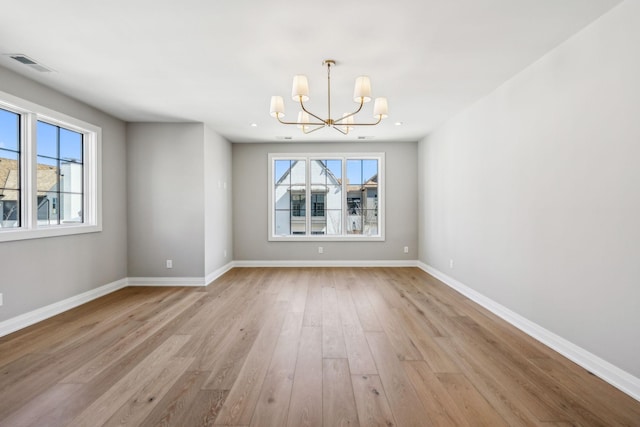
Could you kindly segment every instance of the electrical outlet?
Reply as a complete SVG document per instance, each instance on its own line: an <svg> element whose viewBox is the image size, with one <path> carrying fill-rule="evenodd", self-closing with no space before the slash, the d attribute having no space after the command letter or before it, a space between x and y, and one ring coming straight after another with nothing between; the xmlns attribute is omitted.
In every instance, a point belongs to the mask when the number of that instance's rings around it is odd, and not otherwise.
<svg viewBox="0 0 640 427"><path fill-rule="evenodd" d="M223 252L224 256L225 259L227 256L227 251L226 248Z"/></svg>
<svg viewBox="0 0 640 427"><path fill-rule="evenodd" d="M449 262L449 268L452 269L454 268L454 263L453 259L450 259Z"/></svg>
<svg viewBox="0 0 640 427"><path fill-rule="evenodd" d="M409 253L409 248L408 246L404 246L404 253L407 254Z"/></svg>
<svg viewBox="0 0 640 427"><path fill-rule="evenodd" d="M166 262L166 267L167 269L171 269L173 268L173 264L171 259L167 259Z"/></svg>
<svg viewBox="0 0 640 427"><path fill-rule="evenodd" d="M323 247L319 246L318 248L318 252L319 254L323 254L324 252L324 251Z"/></svg>
<svg viewBox="0 0 640 427"><path fill-rule="evenodd" d="M3 304L3 294L0 293L0 306L4 305Z"/></svg>

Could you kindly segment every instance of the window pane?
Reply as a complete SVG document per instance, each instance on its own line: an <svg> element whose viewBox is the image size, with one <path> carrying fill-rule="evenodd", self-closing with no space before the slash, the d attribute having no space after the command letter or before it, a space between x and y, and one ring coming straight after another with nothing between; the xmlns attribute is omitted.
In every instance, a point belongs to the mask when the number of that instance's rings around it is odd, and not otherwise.
<svg viewBox="0 0 640 427"><path fill-rule="evenodd" d="M20 152L20 115L0 108L0 228L13 228L20 227Z"/></svg>
<svg viewBox="0 0 640 427"><path fill-rule="evenodd" d="M83 164L62 162L60 166L60 191L78 193L82 193L83 189Z"/></svg>
<svg viewBox="0 0 640 427"><path fill-rule="evenodd" d="M362 179L363 177L362 183L366 184L372 181L377 182L378 168L378 160L362 160L362 174L363 172Z"/></svg>
<svg viewBox="0 0 640 427"><path fill-rule="evenodd" d="M335 179L340 180L342 176L342 160L326 160L326 165L328 169L331 174ZM329 185L332 182L328 182Z"/></svg>
<svg viewBox="0 0 640 427"><path fill-rule="evenodd" d="M274 216L274 234L279 235L306 234L306 161L302 160L274 160L273 166L275 180L273 190L275 215Z"/></svg>
<svg viewBox="0 0 640 427"><path fill-rule="evenodd" d="M327 180L327 170L325 165L326 161L322 160L311 160L311 184L325 184Z"/></svg>
<svg viewBox="0 0 640 427"><path fill-rule="evenodd" d="M38 195L42 192L58 191L58 179L59 175L57 166L58 162L56 159L51 159L47 157L42 157L38 156L37 173L37 185Z"/></svg>
<svg viewBox="0 0 640 427"><path fill-rule="evenodd" d="M294 217L304 217L306 213L306 198L304 193L291 193L291 215Z"/></svg>
<svg viewBox="0 0 640 427"><path fill-rule="evenodd" d="M289 185L277 185L275 188L274 197L275 209L282 210L286 209L286 210L290 209L290 196Z"/></svg>
<svg viewBox="0 0 640 427"><path fill-rule="evenodd" d="M363 211L363 234L368 235L374 235L378 234L378 219L377 210L368 209Z"/></svg>
<svg viewBox="0 0 640 427"><path fill-rule="evenodd" d="M353 160L349 159L347 162L347 185L358 185L363 183L362 160Z"/></svg>
<svg viewBox="0 0 640 427"><path fill-rule="evenodd" d="M288 174L291 164L291 160L275 160L274 165L274 174L275 180L274 184L290 184L289 173Z"/></svg>
<svg viewBox="0 0 640 427"><path fill-rule="evenodd" d="M0 188L13 189L20 189L19 164L19 155L17 152L0 149Z"/></svg>
<svg viewBox="0 0 640 427"><path fill-rule="evenodd" d="M20 226L20 211L19 190L9 190L0 188L0 228L12 228Z"/></svg>
<svg viewBox="0 0 640 427"><path fill-rule="evenodd" d="M312 217L325 217L325 193L313 193L311 203L311 211Z"/></svg>
<svg viewBox="0 0 640 427"><path fill-rule="evenodd" d="M58 158L58 127L44 122L38 121L37 124L37 156L45 156L54 158Z"/></svg>
<svg viewBox="0 0 640 427"><path fill-rule="evenodd" d="M0 108L0 149L3 149L15 151L19 151L20 143L20 115Z"/></svg>
<svg viewBox="0 0 640 427"><path fill-rule="evenodd" d="M342 210L342 187L339 185L331 185L327 187L326 200L326 208L329 209Z"/></svg>
<svg viewBox="0 0 640 427"><path fill-rule="evenodd" d="M275 233L273 234L280 235L291 235L290 218L290 210L277 210L275 213Z"/></svg>
<svg viewBox="0 0 640 427"><path fill-rule="evenodd" d="M289 172L290 174L290 183L292 186L292 190L296 191L303 191L306 187L306 166L305 161L300 161L296 160L292 162L291 167Z"/></svg>
<svg viewBox="0 0 640 427"><path fill-rule="evenodd" d="M327 231L326 234L331 235L338 235L342 234L342 210L326 210L326 227Z"/></svg>
<svg viewBox="0 0 640 427"><path fill-rule="evenodd" d="M37 212L38 220L38 225L57 225L59 216L59 202L58 193L52 192L48 193L38 194L37 198L38 202Z"/></svg>
<svg viewBox="0 0 640 427"><path fill-rule="evenodd" d="M62 223L81 223L83 218L83 198L82 194L60 193L60 211L59 216Z"/></svg>
<svg viewBox="0 0 640 427"><path fill-rule="evenodd" d="M82 145L83 135L77 132L69 130L64 128L60 128L60 158L78 163L82 163L83 159L83 143Z"/></svg>

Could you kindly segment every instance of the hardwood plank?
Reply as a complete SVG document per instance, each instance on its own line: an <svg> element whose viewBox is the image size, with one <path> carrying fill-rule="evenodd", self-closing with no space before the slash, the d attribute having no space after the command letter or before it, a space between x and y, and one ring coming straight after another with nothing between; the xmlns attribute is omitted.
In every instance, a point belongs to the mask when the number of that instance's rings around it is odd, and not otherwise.
<svg viewBox="0 0 640 427"><path fill-rule="evenodd" d="M535 414L541 421L573 421L586 424L606 424L606 421L594 413L569 394L559 392L557 385L533 366L530 362L507 346L488 330L481 327L470 318L460 318L458 324L460 333L482 353L486 359L491 359L496 369L493 375L502 377L506 384L514 384L509 393L521 392L527 396L529 401L522 399L529 404L539 404L538 407L548 409L541 415Z"/></svg>
<svg viewBox="0 0 640 427"><path fill-rule="evenodd" d="M522 396L520 392L515 390L514 387L521 387L517 384L507 383L500 374L496 379L495 365L488 361L471 346L467 346L454 339L448 338L436 338L441 346L458 364L465 375L500 414L511 426L531 426L538 425L538 419L532 412L531 408L541 403L533 402Z"/></svg>
<svg viewBox="0 0 640 427"><path fill-rule="evenodd" d="M160 373L165 365L182 346L187 342L190 337L185 335L175 335L168 339L131 371L127 374L105 393L88 407L70 423L70 426L92 426L104 424L116 410L126 403L130 397L141 390L145 385L149 384L150 380Z"/></svg>
<svg viewBox="0 0 640 427"><path fill-rule="evenodd" d="M555 384L564 391L563 394L568 394L581 403L581 407L588 408L604 421L616 418L620 424L631 426L635 424L640 424L640 409L627 405L633 401L621 392L612 388L602 380L592 375L577 375L574 371L566 369L564 364L559 361L549 358L537 358L528 360L539 369L553 379ZM583 398L594 392L600 394L602 398L596 401L587 401Z"/></svg>
<svg viewBox="0 0 640 427"><path fill-rule="evenodd" d="M349 289L352 295L353 301L363 330L369 332L373 331L382 332L383 329L372 306L368 298L363 285L359 279L350 283L349 284ZM361 272L361 275L366 278L369 273Z"/></svg>
<svg viewBox="0 0 640 427"><path fill-rule="evenodd" d="M359 426L358 417L348 365L347 359L323 359L323 426Z"/></svg>
<svg viewBox="0 0 640 427"><path fill-rule="evenodd" d="M463 374L456 374L443 373L435 375L447 391L467 420L473 420L474 425L491 427L508 426L507 422L502 418L494 408L490 405L467 379Z"/></svg>
<svg viewBox="0 0 640 427"><path fill-rule="evenodd" d="M261 392L250 423L252 427L267 426L282 426L286 424L287 414L290 402L292 388L297 357L297 353L302 325L303 316L302 312L289 312L285 320L265 379L263 383Z"/></svg>
<svg viewBox="0 0 640 427"><path fill-rule="evenodd" d="M208 427L213 426L228 395L229 390L200 390L197 394L194 402L185 417L174 424L169 424L178 427Z"/></svg>
<svg viewBox="0 0 640 427"><path fill-rule="evenodd" d="M316 326L322 326L322 283L318 276L318 272L316 268L307 276L308 286L307 295L304 314L303 325L311 327Z"/></svg>
<svg viewBox="0 0 640 427"><path fill-rule="evenodd" d="M186 371L165 394L151 412L139 425L151 427L158 426L181 426L186 418L191 417L191 413L197 410L194 404L196 397L200 391L201 387L207 379L209 372L203 371ZM209 412L208 409L201 414L204 420Z"/></svg>
<svg viewBox="0 0 640 427"><path fill-rule="evenodd" d="M122 358L127 353L157 332L163 327L173 320L183 312L192 306L206 294L202 293L192 293L185 296L182 300L177 302L172 308L163 312L156 317L147 322L131 334L124 336L106 350L64 378L61 382L66 383L86 383L97 376L108 367Z"/></svg>
<svg viewBox="0 0 640 427"><path fill-rule="evenodd" d="M422 403L436 426L460 426L462 427L471 425L464 416L462 416L456 404L431 370L425 361L406 361L402 363L405 371Z"/></svg>
<svg viewBox="0 0 640 427"><path fill-rule="evenodd" d="M335 288L329 287L322 287L322 308L323 358L346 358L347 356L342 327L339 314L337 297Z"/></svg>
<svg viewBox="0 0 640 427"><path fill-rule="evenodd" d="M187 369L193 362L193 358L173 358L166 362L165 367L137 392L132 395L103 425L104 427L112 426L125 425L138 426L153 410L161 399L181 376L185 373Z"/></svg>
<svg viewBox="0 0 640 427"><path fill-rule="evenodd" d="M287 427L309 427L322 425L322 389L323 373L322 350L322 332L320 327L303 327L301 333L290 404L287 420Z"/></svg>
<svg viewBox="0 0 640 427"><path fill-rule="evenodd" d="M33 399L28 402L3 420L0 421L0 427L12 427L19 426L23 427L58 426L65 425L65 420L69 418L63 413L75 410L75 408L70 408L70 402L73 403L71 399L75 393L84 386L80 384L56 384Z"/></svg>
<svg viewBox="0 0 640 427"><path fill-rule="evenodd" d="M365 291L369 300L381 323L384 331L393 344L393 348L397 356L401 360L422 360L423 356L412 341L407 335L403 323L391 309L388 302L377 289L387 286L380 278L378 273L372 271L370 276L366 278L371 286L367 286Z"/></svg>
<svg viewBox="0 0 640 427"><path fill-rule="evenodd" d="M391 342L384 333L376 332L367 332L366 336L376 363L382 383L386 391L392 412L399 426L426 426L433 425L432 421L415 391L393 349Z"/></svg>
<svg viewBox="0 0 640 427"><path fill-rule="evenodd" d="M379 376L375 375L351 375L355 398L359 421L361 426L366 426L387 427L396 425L395 420L391 411L384 389L380 380Z"/></svg>
<svg viewBox="0 0 640 427"><path fill-rule="evenodd" d="M267 370L277 342L288 306L288 302L280 302L270 318L261 329L248 354L245 362L225 401L215 422L216 425L248 425L251 420Z"/></svg>
<svg viewBox="0 0 640 427"><path fill-rule="evenodd" d="M340 290L336 292L338 303L339 314L341 320L345 346L351 374L377 374L377 369L361 326L349 290Z"/></svg>
<svg viewBox="0 0 640 427"><path fill-rule="evenodd" d="M219 390L230 390L237 378L255 340L268 317L273 314L272 308L275 303L276 293L265 292L261 298L254 301L252 305L243 307L244 315L237 327L226 336L225 340L219 344L219 351L217 357L213 362L210 376L203 387L204 389ZM286 302L274 305L276 307L286 307Z"/></svg>

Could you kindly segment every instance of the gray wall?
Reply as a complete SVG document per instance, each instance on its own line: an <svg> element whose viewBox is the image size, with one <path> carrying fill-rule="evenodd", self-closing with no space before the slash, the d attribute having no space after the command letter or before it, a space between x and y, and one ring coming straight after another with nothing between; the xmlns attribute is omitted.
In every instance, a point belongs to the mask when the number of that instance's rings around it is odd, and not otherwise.
<svg viewBox="0 0 640 427"><path fill-rule="evenodd" d="M231 261L233 252L232 229L232 181L231 170L232 156L231 143L220 136L207 127L204 128L204 196L205 210L204 215L205 277Z"/></svg>
<svg viewBox="0 0 640 427"><path fill-rule="evenodd" d="M128 276L133 277L202 277L204 272L204 128L204 124L166 123L129 123L127 127L128 220ZM165 262L168 258L173 261L173 269L167 269Z"/></svg>
<svg viewBox="0 0 640 427"><path fill-rule="evenodd" d="M417 256L417 142L399 142L385 143L368 141L363 142L296 144L233 144L233 211L234 261L277 260L308 260L319 261L342 260L415 260ZM385 152L386 189L386 241L380 242L268 242L268 153L283 153L330 153ZM323 246L325 254L318 254L317 246ZM403 254L403 246L409 246L410 254Z"/></svg>
<svg viewBox="0 0 640 427"><path fill-rule="evenodd" d="M420 260L443 272L545 328L640 378L640 149L640 103L638 79L640 75L640 2L626 1L486 97L440 127L419 145L420 183ZM449 266L449 259L455 260L453 270Z"/></svg>
<svg viewBox="0 0 640 427"><path fill-rule="evenodd" d="M0 309L0 322L124 278L127 273L126 208L125 124L95 109L0 67L0 90L54 110L93 124L102 128L102 158L103 232L96 233L7 242L0 243L0 293L4 293L4 304Z"/></svg>

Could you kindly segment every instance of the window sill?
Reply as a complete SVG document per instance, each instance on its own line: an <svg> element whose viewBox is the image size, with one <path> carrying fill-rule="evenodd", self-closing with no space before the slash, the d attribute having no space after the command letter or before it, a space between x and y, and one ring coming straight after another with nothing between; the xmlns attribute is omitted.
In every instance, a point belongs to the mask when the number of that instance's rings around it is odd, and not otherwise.
<svg viewBox="0 0 640 427"><path fill-rule="evenodd" d="M318 235L302 236L288 235L286 236L270 236L268 240L278 242L317 242L321 241L330 242L360 242L385 241L384 236L369 236L359 235L337 236Z"/></svg>
<svg viewBox="0 0 640 427"><path fill-rule="evenodd" d="M83 224L81 225L66 225L51 227L43 227L35 229L0 229L0 242L45 238L80 234L101 232L103 228L99 225Z"/></svg>

